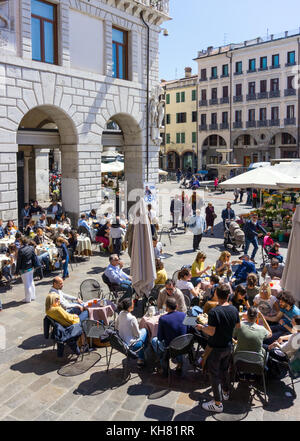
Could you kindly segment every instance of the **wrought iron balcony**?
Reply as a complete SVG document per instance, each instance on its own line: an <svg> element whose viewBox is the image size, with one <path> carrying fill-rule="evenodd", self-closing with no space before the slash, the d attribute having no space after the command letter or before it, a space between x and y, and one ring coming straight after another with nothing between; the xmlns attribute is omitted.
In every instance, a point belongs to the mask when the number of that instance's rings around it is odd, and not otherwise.
<svg viewBox="0 0 300 441"><path fill-rule="evenodd" d="M210 124L209 126L209 130L212 130L210 131L214 130L218 130L218 124Z"/></svg>
<svg viewBox="0 0 300 441"><path fill-rule="evenodd" d="M228 104L229 102L229 97L224 97L220 99L220 104Z"/></svg>
<svg viewBox="0 0 300 441"><path fill-rule="evenodd" d="M243 73L243 71L240 71L236 72L233 74L237 76L238 75L242 75Z"/></svg>
<svg viewBox="0 0 300 441"><path fill-rule="evenodd" d="M252 101L257 99L256 93L251 93L253 94L248 94L246 97L247 101Z"/></svg>
<svg viewBox="0 0 300 441"><path fill-rule="evenodd" d="M284 123L285 127L287 125L296 125L296 118L285 118Z"/></svg>
<svg viewBox="0 0 300 441"><path fill-rule="evenodd" d="M280 120L278 119L272 119L274 120L269 120L269 126L273 127L276 126L280 126Z"/></svg>
<svg viewBox="0 0 300 441"><path fill-rule="evenodd" d="M280 97L280 90L276 90L274 91L270 91L269 96L269 98L276 98Z"/></svg>
<svg viewBox="0 0 300 441"><path fill-rule="evenodd" d="M256 126L256 121L247 121L246 123L246 127L249 128L255 128Z"/></svg>
<svg viewBox="0 0 300 441"><path fill-rule="evenodd" d="M206 125L208 124L202 124L200 125L199 126L199 131L207 131L208 126Z"/></svg>
<svg viewBox="0 0 300 441"><path fill-rule="evenodd" d="M288 88L290 89L285 89L284 94L285 97L289 96L293 96L296 95L296 89L292 88Z"/></svg>
<svg viewBox="0 0 300 441"><path fill-rule="evenodd" d="M241 121L237 121L233 123L233 127L234 129L238 129L243 128L243 122Z"/></svg>
<svg viewBox="0 0 300 441"><path fill-rule="evenodd" d="M265 67L262 67L258 68L258 70L259 72L263 71L267 71L269 69L266 65Z"/></svg>
<svg viewBox="0 0 300 441"><path fill-rule="evenodd" d="M257 71L256 67L255 69L251 69L247 70L248 75L250 73L256 73Z"/></svg>
<svg viewBox="0 0 300 441"><path fill-rule="evenodd" d="M227 122L223 123L220 124L220 129L223 130L229 129L229 123Z"/></svg>
<svg viewBox="0 0 300 441"><path fill-rule="evenodd" d="M243 95L237 95L239 96L234 96L233 98L233 102L242 102L243 100Z"/></svg>
<svg viewBox="0 0 300 441"><path fill-rule="evenodd" d="M228 78L229 76L229 74L223 74L219 77L222 78Z"/></svg>
<svg viewBox="0 0 300 441"><path fill-rule="evenodd" d="M208 106L208 101L206 100L200 100L199 103L199 107Z"/></svg>
<svg viewBox="0 0 300 441"><path fill-rule="evenodd" d="M257 122L257 126L260 127L267 127L268 125L268 121L266 120L260 120Z"/></svg>
<svg viewBox="0 0 300 441"><path fill-rule="evenodd" d="M210 80L215 80L219 78L217 74L216 76L212 76L211 75Z"/></svg>
<svg viewBox="0 0 300 441"><path fill-rule="evenodd" d="M295 66L296 64L295 60L294 62L290 63L286 63L285 66L286 67Z"/></svg>
<svg viewBox="0 0 300 441"><path fill-rule="evenodd" d="M268 92L261 92L257 94L257 99L267 99L269 95Z"/></svg>
<svg viewBox="0 0 300 441"><path fill-rule="evenodd" d="M274 65L270 66L271 71L272 70L281 68L281 66L279 63L278 65Z"/></svg>
<svg viewBox="0 0 300 441"><path fill-rule="evenodd" d="M217 98L213 98L215 99L211 99L209 102L210 105L218 105L219 103L219 99Z"/></svg>
<svg viewBox="0 0 300 441"><path fill-rule="evenodd" d="M203 82L208 80L208 78L207 77L203 77L199 79L199 82Z"/></svg>

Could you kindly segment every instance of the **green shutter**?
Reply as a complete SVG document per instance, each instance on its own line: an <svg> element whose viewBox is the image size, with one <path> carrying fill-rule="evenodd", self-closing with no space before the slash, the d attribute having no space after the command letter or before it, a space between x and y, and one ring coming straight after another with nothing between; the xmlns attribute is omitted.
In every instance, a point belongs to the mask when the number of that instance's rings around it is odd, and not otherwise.
<svg viewBox="0 0 300 441"><path fill-rule="evenodd" d="M176 113L176 123L178 124L180 121L180 114L178 113Z"/></svg>
<svg viewBox="0 0 300 441"><path fill-rule="evenodd" d="M196 132L192 132L192 142L195 143L196 141Z"/></svg>
<svg viewBox="0 0 300 441"><path fill-rule="evenodd" d="M181 92L181 102L185 102L185 92Z"/></svg>
<svg viewBox="0 0 300 441"><path fill-rule="evenodd" d="M181 143L184 144L185 142L185 133L181 133Z"/></svg>
<svg viewBox="0 0 300 441"><path fill-rule="evenodd" d="M166 134L166 143L169 144L170 144L170 134Z"/></svg>
<svg viewBox="0 0 300 441"><path fill-rule="evenodd" d="M180 93L178 93L180 92L176 93L176 103L180 103Z"/></svg>
<svg viewBox="0 0 300 441"><path fill-rule="evenodd" d="M170 94L167 94L166 97L166 104L170 104Z"/></svg>
<svg viewBox="0 0 300 441"><path fill-rule="evenodd" d="M192 90L192 101L196 101L196 90Z"/></svg>
<svg viewBox="0 0 300 441"><path fill-rule="evenodd" d="M168 114L166 116L166 122L167 124L171 124L171 116L172 115Z"/></svg>
<svg viewBox="0 0 300 441"><path fill-rule="evenodd" d="M176 143L179 144L180 144L180 133L177 133L176 136Z"/></svg>

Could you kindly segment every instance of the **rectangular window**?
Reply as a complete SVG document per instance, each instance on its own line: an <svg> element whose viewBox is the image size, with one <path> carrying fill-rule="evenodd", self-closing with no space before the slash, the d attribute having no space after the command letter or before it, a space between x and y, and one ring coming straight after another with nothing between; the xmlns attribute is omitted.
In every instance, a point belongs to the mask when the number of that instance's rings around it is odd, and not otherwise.
<svg viewBox="0 0 300 441"><path fill-rule="evenodd" d="M229 90L228 86L224 86L223 89L223 98L228 98L229 94L228 96Z"/></svg>
<svg viewBox="0 0 300 441"><path fill-rule="evenodd" d="M290 119L295 118L295 107L294 105L290 105L288 106L287 107L287 118Z"/></svg>
<svg viewBox="0 0 300 441"><path fill-rule="evenodd" d="M211 77L213 78L217 78L217 67L212 67L211 70Z"/></svg>
<svg viewBox="0 0 300 441"><path fill-rule="evenodd" d="M55 5L45 2L42 0L31 0L31 26L32 38L32 60L53 64L57 64L57 9Z"/></svg>
<svg viewBox="0 0 300 441"><path fill-rule="evenodd" d="M277 79L271 79L270 88L270 89L272 92L279 91L279 78L275 78Z"/></svg>
<svg viewBox="0 0 300 441"><path fill-rule="evenodd" d="M217 88L212 88L211 93L212 93L211 98L213 99L217 99Z"/></svg>
<svg viewBox="0 0 300 441"><path fill-rule="evenodd" d="M217 124L217 113L212 113L211 116L211 124L214 125L212 124Z"/></svg>
<svg viewBox="0 0 300 441"><path fill-rule="evenodd" d="M222 112L222 122L223 124L227 124L228 122L228 112Z"/></svg>
<svg viewBox="0 0 300 441"><path fill-rule="evenodd" d="M196 143L197 141L197 136L196 132L192 132L192 143Z"/></svg>
<svg viewBox="0 0 300 441"><path fill-rule="evenodd" d="M166 97L166 104L170 104L170 94L167 94Z"/></svg>
<svg viewBox="0 0 300 441"><path fill-rule="evenodd" d="M206 69L201 69L201 80L206 80L207 78L207 73Z"/></svg>
<svg viewBox="0 0 300 441"><path fill-rule="evenodd" d="M181 140L180 133L176 133L176 143L179 144L180 144L180 138Z"/></svg>
<svg viewBox="0 0 300 441"><path fill-rule="evenodd" d="M256 59L250 59L249 62L249 69L250 73L252 70L252 72L256 70Z"/></svg>
<svg viewBox="0 0 300 441"><path fill-rule="evenodd" d="M238 122L242 122L242 112L243 111L239 110L235 112L235 121Z"/></svg>
<svg viewBox="0 0 300 441"><path fill-rule="evenodd" d="M168 132L166 135L166 144L170 144L171 140L170 134Z"/></svg>
<svg viewBox="0 0 300 441"><path fill-rule="evenodd" d="M279 118L279 107L272 107L271 110L271 119L274 120L278 120Z"/></svg>
<svg viewBox="0 0 300 441"><path fill-rule="evenodd" d="M205 90L201 90L201 100L207 100L207 91Z"/></svg>
<svg viewBox="0 0 300 441"><path fill-rule="evenodd" d="M242 73L242 62L240 61L238 62L236 62L236 73Z"/></svg>
<svg viewBox="0 0 300 441"><path fill-rule="evenodd" d="M272 67L279 67L279 54L275 54L277 55L273 55L272 58Z"/></svg>
<svg viewBox="0 0 300 441"><path fill-rule="evenodd" d="M249 88L249 95L253 95L255 94L256 84L255 82L250 82L248 86Z"/></svg>
<svg viewBox="0 0 300 441"><path fill-rule="evenodd" d="M260 122L261 121L265 121L267 118L267 109L265 108L260 108L259 113Z"/></svg>
<svg viewBox="0 0 300 441"><path fill-rule="evenodd" d="M192 101L196 101L197 97L196 94L196 90L192 90Z"/></svg>
<svg viewBox="0 0 300 441"><path fill-rule="evenodd" d="M237 84L236 87L236 96L241 96L242 94L242 84Z"/></svg>
<svg viewBox="0 0 300 441"><path fill-rule="evenodd" d="M184 144L185 142L185 133L181 133L181 143Z"/></svg>
<svg viewBox="0 0 300 441"><path fill-rule="evenodd" d="M112 31L112 39L113 61L113 78L128 79L128 33L113 26Z"/></svg>
<svg viewBox="0 0 300 441"><path fill-rule="evenodd" d="M268 66L267 57L265 56L263 57L261 57L260 60L260 69L265 70L266 70Z"/></svg>
<svg viewBox="0 0 300 441"><path fill-rule="evenodd" d="M180 103L180 94L178 91L176 94L176 103Z"/></svg>
<svg viewBox="0 0 300 441"><path fill-rule="evenodd" d="M288 52L287 57L287 63L290 65L294 65L295 63L295 51L290 51L292 52Z"/></svg>
<svg viewBox="0 0 300 441"><path fill-rule="evenodd" d="M263 93L267 92L267 80L261 80L260 83L260 92Z"/></svg>
<svg viewBox="0 0 300 441"><path fill-rule="evenodd" d="M229 75L228 64L224 65L222 67L222 75L223 77L227 77Z"/></svg>
<svg viewBox="0 0 300 441"><path fill-rule="evenodd" d="M192 122L197 122L197 111L193 111L192 114Z"/></svg>
<svg viewBox="0 0 300 441"><path fill-rule="evenodd" d="M207 114L201 114L201 124L202 126L206 125L206 120L207 122L206 115Z"/></svg>
<svg viewBox="0 0 300 441"><path fill-rule="evenodd" d="M185 92L181 92L181 102L185 102Z"/></svg>
<svg viewBox="0 0 300 441"><path fill-rule="evenodd" d="M176 123L186 123L186 113L177 113L176 116Z"/></svg>
<svg viewBox="0 0 300 441"><path fill-rule="evenodd" d="M249 119L248 117L249 122L255 121L255 109L249 109L248 113Z"/></svg>
<svg viewBox="0 0 300 441"><path fill-rule="evenodd" d="M172 115L168 114L166 116L166 124L169 124L167 125L171 124L171 116Z"/></svg>
<svg viewBox="0 0 300 441"><path fill-rule="evenodd" d="M287 88L290 89L294 89L294 78L296 77L292 76L289 76L287 79Z"/></svg>

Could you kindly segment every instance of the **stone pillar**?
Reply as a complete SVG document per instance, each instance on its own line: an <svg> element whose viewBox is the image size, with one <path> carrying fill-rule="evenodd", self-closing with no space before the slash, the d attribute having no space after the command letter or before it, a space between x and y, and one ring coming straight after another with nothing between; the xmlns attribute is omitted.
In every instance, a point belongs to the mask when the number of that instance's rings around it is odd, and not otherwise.
<svg viewBox="0 0 300 441"><path fill-rule="evenodd" d="M275 147L275 159L280 159L281 157L281 152L279 147Z"/></svg>
<svg viewBox="0 0 300 441"><path fill-rule="evenodd" d="M17 204L17 158L18 144L1 144L0 147L0 218L5 222L11 219L16 222L18 221Z"/></svg>
<svg viewBox="0 0 300 441"><path fill-rule="evenodd" d="M56 168L61 171L62 164L61 163L61 153L60 149L56 148L53 150L54 154L54 166L58 167Z"/></svg>
<svg viewBox="0 0 300 441"><path fill-rule="evenodd" d="M265 152L266 163L267 162L269 162L270 158L270 154L268 150Z"/></svg>
<svg viewBox="0 0 300 441"><path fill-rule="evenodd" d="M25 153L24 151L24 200L25 202L29 202L29 167L28 163L31 156L31 155L30 151L26 151Z"/></svg>
<svg viewBox="0 0 300 441"><path fill-rule="evenodd" d="M49 200L49 149L34 148L35 158L35 168L36 194L35 198L40 202L44 202Z"/></svg>

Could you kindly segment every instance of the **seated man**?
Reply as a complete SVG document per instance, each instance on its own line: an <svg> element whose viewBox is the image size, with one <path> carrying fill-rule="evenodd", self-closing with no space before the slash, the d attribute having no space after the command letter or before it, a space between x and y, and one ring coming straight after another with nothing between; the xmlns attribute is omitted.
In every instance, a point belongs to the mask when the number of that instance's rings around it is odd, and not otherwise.
<svg viewBox="0 0 300 441"><path fill-rule="evenodd" d="M37 227L36 235L33 240L34 240L37 245L40 245L45 243L46 239L42 228L40 226L38 229Z"/></svg>
<svg viewBox="0 0 300 441"><path fill-rule="evenodd" d="M79 316L80 322L84 321L84 320L88 319L88 311L84 308L82 300L73 296L67 294L62 291L64 282L61 277L55 277L53 280L49 293L55 293L59 295L60 301L60 306L70 314L75 314Z"/></svg>
<svg viewBox="0 0 300 441"><path fill-rule="evenodd" d="M133 292L132 287L131 276L128 276L122 269L123 263L115 253L108 258L110 263L106 269L104 273L108 278L111 283L119 286L126 291L125 295L120 299L120 301L124 298L132 296Z"/></svg>
<svg viewBox="0 0 300 441"><path fill-rule="evenodd" d="M42 214L39 219L36 223L36 227L38 228L42 228L44 230L51 231L51 229L47 226L46 215L44 214Z"/></svg>
<svg viewBox="0 0 300 441"><path fill-rule="evenodd" d="M165 360L164 357L167 348L173 339L179 336L187 334L187 327L183 323L185 317L185 313L177 311L177 303L175 298L168 298L166 301L166 308L167 314L160 317L158 325L158 332L157 337L153 338L151 343L154 350L158 355L160 359L161 365L163 369L163 373L167 375L168 364L168 360ZM182 356L178 356L177 359L178 364L176 370L181 372L183 360Z"/></svg>
<svg viewBox="0 0 300 441"><path fill-rule="evenodd" d="M157 306L159 310L162 309L165 304L166 306L166 302L169 298L173 298L176 300L177 308L178 311L186 313L187 312L187 308L185 302L183 294L180 289L176 288L173 280L172 279L168 279L165 283L165 288L160 291L157 302Z"/></svg>
<svg viewBox="0 0 300 441"><path fill-rule="evenodd" d="M254 263L250 261L250 257L248 255L244 255L239 258L240 261L242 261L238 266L238 267L233 277L234 281L234 286L236 286L243 283L246 283L248 274L253 273L257 274L256 268Z"/></svg>
<svg viewBox="0 0 300 441"><path fill-rule="evenodd" d="M81 214L81 218L78 221L78 227L82 226L83 227L87 229L90 234L91 231L90 226L89 226L86 214L82 213L84 214Z"/></svg>
<svg viewBox="0 0 300 441"><path fill-rule="evenodd" d="M262 277L265 278L267 274L267 276L271 277L272 280L281 280L284 268L285 267L283 263L279 263L279 260L276 258L272 258L271 263L266 264L262 271Z"/></svg>
<svg viewBox="0 0 300 441"><path fill-rule="evenodd" d="M62 208L60 204L59 205L57 201L52 201L52 203L48 206L47 210L47 214L51 214L56 216L55 217L56 220L60 220L62 213Z"/></svg>

